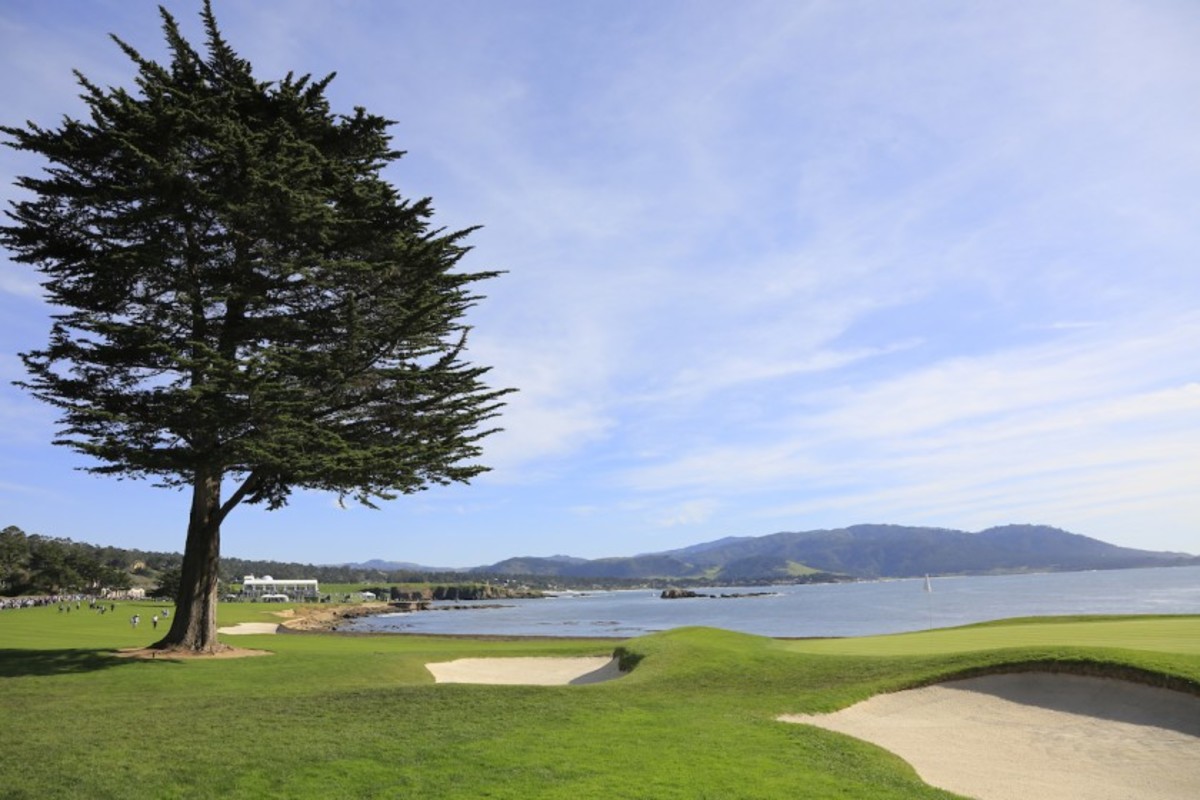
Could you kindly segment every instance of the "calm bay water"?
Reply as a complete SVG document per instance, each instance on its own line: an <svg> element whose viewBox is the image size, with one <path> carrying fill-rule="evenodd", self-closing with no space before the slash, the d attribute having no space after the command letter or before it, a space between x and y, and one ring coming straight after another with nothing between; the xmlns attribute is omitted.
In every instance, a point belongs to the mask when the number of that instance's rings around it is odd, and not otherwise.
<svg viewBox="0 0 1200 800"><path fill-rule="evenodd" d="M764 596L665 600L650 590L598 592L530 600L492 601L461 609L437 609L364 618L346 626L342 630L442 634L630 637L683 626L701 625L775 637L860 636L946 627L1011 617L1087 614L1200 614L1200 566L1065 573L933 578L931 592L925 592L923 579L800 586L698 589L705 594L770 592Z"/></svg>

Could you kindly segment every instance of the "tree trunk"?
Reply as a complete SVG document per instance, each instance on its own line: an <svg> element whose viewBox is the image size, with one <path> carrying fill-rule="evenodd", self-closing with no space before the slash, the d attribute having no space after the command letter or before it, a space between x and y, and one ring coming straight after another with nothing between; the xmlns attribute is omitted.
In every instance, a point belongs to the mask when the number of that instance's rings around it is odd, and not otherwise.
<svg viewBox="0 0 1200 800"><path fill-rule="evenodd" d="M221 506L221 489L222 473L218 468L200 467L194 475L192 502L175 612L170 629L164 638L152 646L159 649L182 650L198 653L214 653L228 648L217 641L217 614L220 541L220 525L224 515Z"/></svg>

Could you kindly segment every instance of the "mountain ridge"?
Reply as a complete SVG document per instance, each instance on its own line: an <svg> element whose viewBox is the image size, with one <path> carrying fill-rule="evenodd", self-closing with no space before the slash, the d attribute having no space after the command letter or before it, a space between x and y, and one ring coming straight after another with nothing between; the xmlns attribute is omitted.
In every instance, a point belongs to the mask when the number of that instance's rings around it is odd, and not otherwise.
<svg viewBox="0 0 1200 800"><path fill-rule="evenodd" d="M783 531L761 536L730 536L681 548L626 557L580 559L564 556L511 558L489 565L465 569L469 573L575 578L710 580L714 582L812 580L833 576L860 578L898 578L924 575L973 574L1038 571L1070 571L1200 564L1200 557L1186 553L1144 550L1122 547L1046 525L1020 524L997 526L974 533L946 528L862 523L844 528L795 532Z"/></svg>

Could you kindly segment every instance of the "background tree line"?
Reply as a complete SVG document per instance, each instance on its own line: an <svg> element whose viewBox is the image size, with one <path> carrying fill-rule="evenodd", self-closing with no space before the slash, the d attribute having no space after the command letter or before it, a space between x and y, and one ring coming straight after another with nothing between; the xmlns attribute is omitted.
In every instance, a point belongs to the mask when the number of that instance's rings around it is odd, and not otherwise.
<svg viewBox="0 0 1200 800"><path fill-rule="evenodd" d="M65 539L26 533L14 525L0 530L0 593L8 596L72 593L98 593L103 589L125 590L134 585L134 573L153 569L161 563L154 555L92 545Z"/></svg>
<svg viewBox="0 0 1200 800"><path fill-rule="evenodd" d="M98 593L104 589L123 590L138 586L145 588L149 595L173 598L178 590L182 555L178 553L145 551L77 542L70 539L28 533L12 525L0 530L0 595L8 596L68 593ZM403 584L462 584L464 575L459 572L426 572L415 570L384 570L352 565L319 565L222 557L219 572L222 585L240 584L246 575L270 575L277 578L315 578L321 583L371 586ZM513 583L514 576L491 576L498 584ZM472 574L472 580L486 580L489 576Z"/></svg>
<svg viewBox="0 0 1200 800"><path fill-rule="evenodd" d="M70 539L28 533L12 525L0 530L0 594L8 596L76 592L98 592L103 589L124 590L141 585L151 594L175 595L182 558L181 553L155 552L76 542ZM278 578L315 578L324 583L395 583L427 580L429 576L413 572L393 572L344 566L319 566L271 561L221 558L220 577L224 584L240 583L245 575L271 575ZM158 592L159 586L169 591Z"/></svg>
<svg viewBox="0 0 1200 800"><path fill-rule="evenodd" d="M179 589L182 554L98 545L25 532L14 525L0 530L0 595L7 596L70 593L99 593L102 589L123 590L135 587L145 588L148 595L174 598ZM535 590L578 589L608 589L683 585L688 581L670 580L603 578L574 579L560 576L494 574L479 570L459 571L427 571L408 569L383 569L354 565L324 565L221 557L219 571L222 586L240 584L246 575L268 575L283 579L315 579L324 584L359 584L365 588L420 584L455 588L465 600L467 587L488 584L500 587L524 587Z"/></svg>

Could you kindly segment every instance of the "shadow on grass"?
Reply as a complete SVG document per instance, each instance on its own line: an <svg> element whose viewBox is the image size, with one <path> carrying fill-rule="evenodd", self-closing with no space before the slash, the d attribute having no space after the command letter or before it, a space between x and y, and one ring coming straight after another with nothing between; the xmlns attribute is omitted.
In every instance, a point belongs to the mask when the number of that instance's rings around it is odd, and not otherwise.
<svg viewBox="0 0 1200 800"><path fill-rule="evenodd" d="M85 673L142 662L138 660L122 657L115 650L95 649L32 650L0 649L0 677L50 676ZM155 663L169 663L169 659L162 659Z"/></svg>

